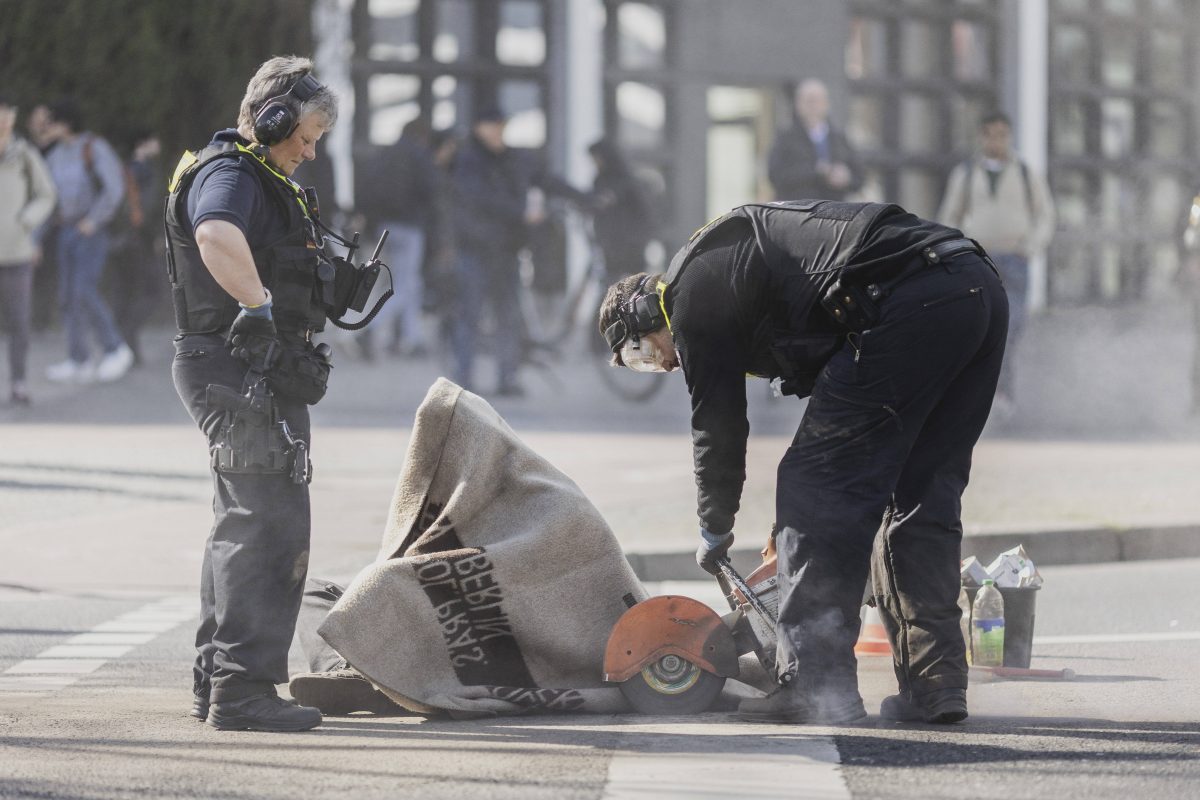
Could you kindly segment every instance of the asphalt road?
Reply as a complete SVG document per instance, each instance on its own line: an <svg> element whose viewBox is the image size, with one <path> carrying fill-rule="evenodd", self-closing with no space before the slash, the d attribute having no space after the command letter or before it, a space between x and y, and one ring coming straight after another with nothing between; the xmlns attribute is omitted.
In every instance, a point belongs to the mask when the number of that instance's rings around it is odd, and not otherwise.
<svg viewBox="0 0 1200 800"><path fill-rule="evenodd" d="M108 590L41 592L11 587L0 590L0 797L75 798L290 798L299 796L584 798L623 797L1004 798L1038 796L1069 798L1194 798L1200 778L1200 606L1193 601L1200 560L1047 568L1038 603L1034 667L1075 670L1074 681L972 681L968 722L947 728L887 724L874 715L866 728L746 725L719 711L689 718L609 717L514 718L469 722L427 721L417 717L342 717L306 734L219 733L186 716L195 601L191 594ZM891 691L890 658L863 657L859 670L869 712ZM654 588L715 600L710 585L699 581Z"/></svg>

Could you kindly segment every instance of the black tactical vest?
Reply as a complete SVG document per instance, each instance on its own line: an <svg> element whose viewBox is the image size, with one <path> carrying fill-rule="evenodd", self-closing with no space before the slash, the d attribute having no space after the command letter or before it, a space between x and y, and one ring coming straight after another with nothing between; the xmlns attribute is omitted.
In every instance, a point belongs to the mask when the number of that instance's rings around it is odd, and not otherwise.
<svg viewBox="0 0 1200 800"><path fill-rule="evenodd" d="M254 166L268 204L288 220L287 233L278 240L251 253L260 278L272 294L274 317L279 332L307 335L324 329L326 315L321 303L323 283L318 276L321 259L302 198L294 184L273 172L265 163L233 142L214 144L199 152L192 163L181 162L182 169L174 177L165 210L168 268L177 325L181 334L213 333L226 331L240 311L238 303L219 286L203 262L186 220L188 192L200 168L216 158L243 158Z"/></svg>
<svg viewBox="0 0 1200 800"><path fill-rule="evenodd" d="M815 200L805 200L742 205L698 230L673 259L664 280L668 297L692 258L702 251L713 233L735 220L749 222L768 273L765 286L768 312L749 335L747 373L755 376L784 379L784 394L808 395L820 369L843 342L846 332L822 308L819 301L836 281L866 284L883 276L876 274L858 275L852 262L877 220L892 211L904 212L896 205ZM899 263L885 263L874 268L894 271Z"/></svg>
<svg viewBox="0 0 1200 800"><path fill-rule="evenodd" d="M665 279L669 292L693 255L700 251L711 235L733 219L749 221L769 274L767 283L773 327L799 333L813 328L811 314L820 299L834 282L844 277L843 272L851 258L856 254L875 222L886 213L902 209L894 205L813 200L741 205L697 231L672 260Z"/></svg>

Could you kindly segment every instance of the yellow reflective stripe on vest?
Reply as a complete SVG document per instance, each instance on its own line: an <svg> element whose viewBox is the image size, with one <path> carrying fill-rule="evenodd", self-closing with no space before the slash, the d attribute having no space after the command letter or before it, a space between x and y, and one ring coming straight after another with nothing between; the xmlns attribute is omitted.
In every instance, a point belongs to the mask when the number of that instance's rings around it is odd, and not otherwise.
<svg viewBox="0 0 1200 800"><path fill-rule="evenodd" d="M668 331L673 333L670 318L665 308L665 292L668 287L666 283L660 280L656 285L656 292L658 296L659 305L667 324Z"/></svg>
<svg viewBox="0 0 1200 800"><path fill-rule="evenodd" d="M192 151L185 151L181 157L168 184L168 193L174 193L177 188L180 181L185 172L198 162L198 158Z"/></svg>
<svg viewBox="0 0 1200 800"><path fill-rule="evenodd" d="M269 172L287 185L295 195L305 217L311 218L303 191L296 182L273 168L266 160L265 156L261 155L253 149L240 144L241 143L235 143L238 150L251 156L260 162Z"/></svg>

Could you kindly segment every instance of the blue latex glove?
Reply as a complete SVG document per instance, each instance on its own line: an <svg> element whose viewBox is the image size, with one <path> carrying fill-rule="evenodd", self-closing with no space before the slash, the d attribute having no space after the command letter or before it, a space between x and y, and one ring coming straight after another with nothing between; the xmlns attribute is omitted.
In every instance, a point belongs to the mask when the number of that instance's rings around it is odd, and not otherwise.
<svg viewBox="0 0 1200 800"><path fill-rule="evenodd" d="M729 550L734 541L733 531L723 534L714 534L701 526L700 530L701 542L696 552L696 560L699 567L709 574L716 575L721 573L717 561L726 557Z"/></svg>

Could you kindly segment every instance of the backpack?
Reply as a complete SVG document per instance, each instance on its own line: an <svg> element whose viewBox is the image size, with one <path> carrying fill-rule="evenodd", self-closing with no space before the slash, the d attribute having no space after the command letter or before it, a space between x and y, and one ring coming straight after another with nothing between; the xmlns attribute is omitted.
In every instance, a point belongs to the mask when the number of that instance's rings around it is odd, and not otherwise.
<svg viewBox="0 0 1200 800"><path fill-rule="evenodd" d="M124 192L121 209L113 221L125 223L125 228L140 229L144 221L140 192L136 179L127 163L120 161ZM82 152L85 168L93 185L93 189L97 191L102 182L95 170L93 146L96 138L94 134L86 133Z"/></svg>
<svg viewBox="0 0 1200 800"><path fill-rule="evenodd" d="M970 182L978 165L978 161L974 156L962 162L965 172L963 194L958 215L960 223L965 217L971 206L971 199ZM1020 170L1023 183L1027 208L1032 218L1034 206L1033 193L1028 165L1018 157L1017 162Z"/></svg>

